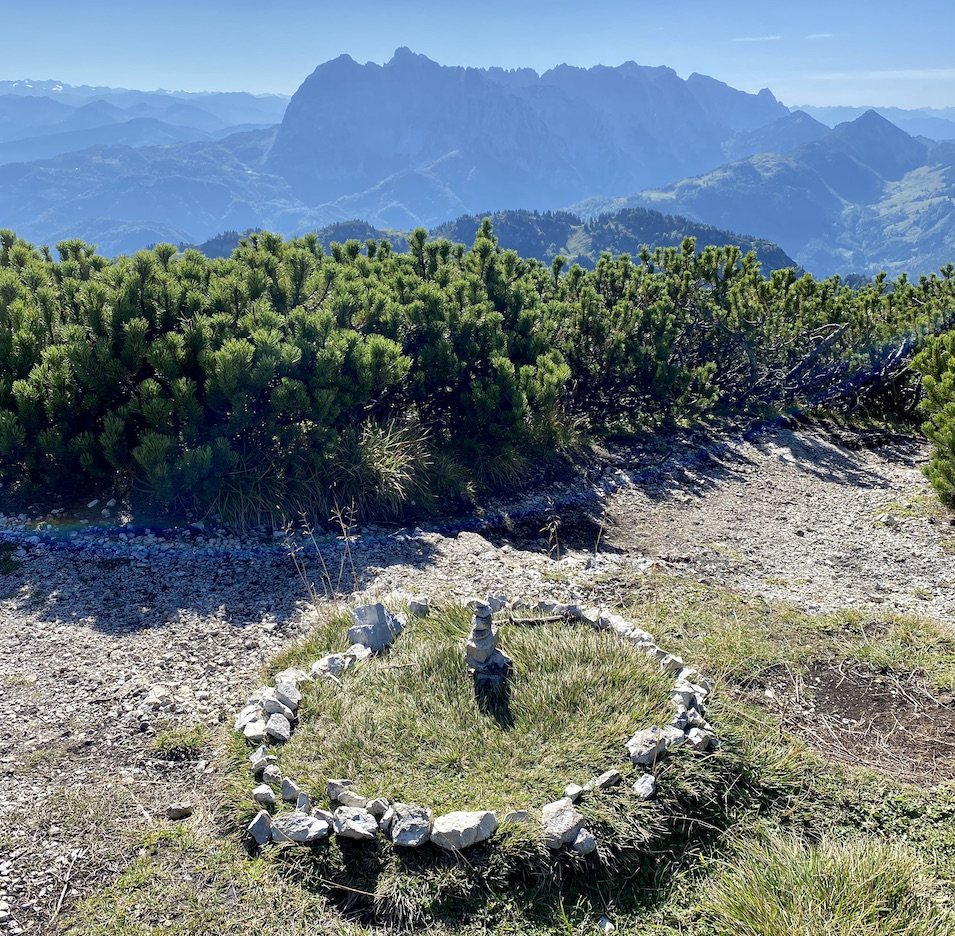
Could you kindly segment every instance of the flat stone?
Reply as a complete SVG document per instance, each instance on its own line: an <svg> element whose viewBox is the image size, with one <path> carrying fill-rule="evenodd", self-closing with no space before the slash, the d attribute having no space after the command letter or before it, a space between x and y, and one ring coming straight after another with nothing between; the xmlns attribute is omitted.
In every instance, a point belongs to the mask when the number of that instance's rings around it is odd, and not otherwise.
<svg viewBox="0 0 955 936"><path fill-rule="evenodd" d="M593 835L586 828L581 828L571 844L571 848L575 851L581 854L591 854L596 848L596 842Z"/></svg>
<svg viewBox="0 0 955 936"><path fill-rule="evenodd" d="M282 797L285 802L295 802L300 794L301 789L295 781L286 777L282 782Z"/></svg>
<svg viewBox="0 0 955 936"><path fill-rule="evenodd" d="M400 621L381 604L377 603L350 609L355 623L348 631L347 637L350 642L360 644L376 652L381 652L391 646L397 636L401 633L402 627Z"/></svg>
<svg viewBox="0 0 955 936"><path fill-rule="evenodd" d="M378 821L373 815L363 808L341 806L334 812L334 832L341 837L358 840L373 840L378 831Z"/></svg>
<svg viewBox="0 0 955 936"><path fill-rule="evenodd" d="M248 827L248 832L256 843L261 846L266 844L270 841L272 836L271 829L271 818L268 812L264 810L260 810Z"/></svg>
<svg viewBox="0 0 955 936"><path fill-rule="evenodd" d="M292 812L278 814L272 820L273 841L276 837L275 834L277 830L284 840L308 844L328 837L330 829L329 823L297 810Z"/></svg>
<svg viewBox="0 0 955 936"><path fill-rule="evenodd" d="M170 820L181 820L187 818L193 814L194 810L194 805L190 802L177 802L169 805L166 810L166 817Z"/></svg>
<svg viewBox="0 0 955 936"><path fill-rule="evenodd" d="M313 680L306 671L300 668L294 667L290 667L275 675L275 681L276 685L283 683L290 683L296 686L301 682L310 682Z"/></svg>
<svg viewBox="0 0 955 936"><path fill-rule="evenodd" d="M289 719L280 714L276 713L269 716L265 726L266 733L271 737L280 742L287 742L291 736L291 725Z"/></svg>
<svg viewBox="0 0 955 936"><path fill-rule="evenodd" d="M372 650L369 648L357 643L350 646L345 652L345 655L352 660L356 662L362 661L372 655Z"/></svg>
<svg viewBox="0 0 955 936"><path fill-rule="evenodd" d="M433 820L431 836L432 843L448 850L460 850L489 839L498 828L498 821L495 813L490 811L456 811L438 817Z"/></svg>
<svg viewBox="0 0 955 936"><path fill-rule="evenodd" d="M666 751L666 743L661 736L661 729L656 726L636 732L628 741L626 746L633 764L638 765L650 765Z"/></svg>
<svg viewBox="0 0 955 936"><path fill-rule="evenodd" d="M575 809L572 801L566 798L545 805L542 810L542 823L546 845L553 850L558 850L564 845L574 841L584 822L584 817Z"/></svg>
<svg viewBox="0 0 955 936"><path fill-rule="evenodd" d="M262 771L262 781L267 784L274 786L280 785L282 782L282 776L279 767L275 764L271 764Z"/></svg>
<svg viewBox="0 0 955 936"><path fill-rule="evenodd" d="M600 791L604 791L612 788L618 785L621 781L622 777L620 772L616 770L608 770L595 779L592 784L594 789Z"/></svg>
<svg viewBox="0 0 955 936"><path fill-rule="evenodd" d="M260 806L273 805L276 801L276 796L272 787L264 783L252 789L252 797Z"/></svg>
<svg viewBox="0 0 955 936"><path fill-rule="evenodd" d="M653 774L647 773L641 776L633 785L633 792L642 799L648 799L655 791L655 779Z"/></svg>
<svg viewBox="0 0 955 936"><path fill-rule="evenodd" d="M392 841L397 845L408 847L417 847L427 842L430 837L432 821L432 811L425 807L396 803L393 808L394 812L389 832Z"/></svg>

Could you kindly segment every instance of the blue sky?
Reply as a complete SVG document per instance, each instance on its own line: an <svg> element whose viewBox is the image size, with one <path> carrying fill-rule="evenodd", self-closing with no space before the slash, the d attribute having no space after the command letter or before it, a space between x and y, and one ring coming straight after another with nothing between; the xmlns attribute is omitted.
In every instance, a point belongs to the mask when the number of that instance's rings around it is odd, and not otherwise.
<svg viewBox="0 0 955 936"><path fill-rule="evenodd" d="M579 0L471 0L467 3L430 0L287 0L278 4L241 0L182 0L68 3L57 0L29 3L0 0L4 47L0 63L0 79L30 78L153 89L278 91L290 94L319 63L346 52L359 61L387 62L396 47L407 46L443 64L529 66L541 71L563 62L583 66L634 61L647 65L669 65L684 77L697 70L750 92L767 86L785 103L955 107L955 4L936 0L903 6L896 1L763 3L705 0L654 3L613 0L587 6Z"/></svg>

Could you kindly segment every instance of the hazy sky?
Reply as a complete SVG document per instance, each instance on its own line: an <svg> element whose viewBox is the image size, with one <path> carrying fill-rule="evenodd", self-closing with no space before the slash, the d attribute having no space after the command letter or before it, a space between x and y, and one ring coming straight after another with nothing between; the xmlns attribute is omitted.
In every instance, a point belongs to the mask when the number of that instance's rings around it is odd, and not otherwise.
<svg viewBox="0 0 955 936"><path fill-rule="evenodd" d="M613 0L590 4L575 0L470 0L466 3L431 0L285 0L281 3L211 0L35 2L0 0L3 48L0 58L0 79L53 78L73 84L96 84L152 89L279 91L290 94L319 63L346 52L359 61L387 62L396 47L406 46L443 64L527 66L543 71L560 63L617 65L630 59L645 65L670 65L684 78L696 70L751 92L767 86L785 103L955 107L955 4L948 0L900 4L898 0L767 2L692 0L652 2Z"/></svg>

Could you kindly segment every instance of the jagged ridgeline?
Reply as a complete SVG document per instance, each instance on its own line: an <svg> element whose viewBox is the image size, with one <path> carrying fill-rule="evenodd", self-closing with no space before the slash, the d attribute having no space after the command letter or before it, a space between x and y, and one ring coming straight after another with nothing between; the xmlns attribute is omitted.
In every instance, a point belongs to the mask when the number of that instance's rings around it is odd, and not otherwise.
<svg viewBox="0 0 955 936"><path fill-rule="evenodd" d="M889 288L883 276L859 290L781 270L764 277L755 256L731 247L697 249L694 240L631 257L603 255L590 272L558 256L548 265L501 248L487 220L469 249L415 230L401 255L386 241L332 243L329 257L314 234L289 242L269 232L251 236L229 258L211 259L167 244L110 262L79 240L57 244L58 260L4 230L0 235L0 473L6 482L64 493L112 485L169 508L211 510L239 523L324 514L337 504L391 513L513 477L526 457L562 446L585 432L643 428L716 410L863 397L899 388L911 353L943 326L955 289L951 269L915 284L901 278Z"/></svg>

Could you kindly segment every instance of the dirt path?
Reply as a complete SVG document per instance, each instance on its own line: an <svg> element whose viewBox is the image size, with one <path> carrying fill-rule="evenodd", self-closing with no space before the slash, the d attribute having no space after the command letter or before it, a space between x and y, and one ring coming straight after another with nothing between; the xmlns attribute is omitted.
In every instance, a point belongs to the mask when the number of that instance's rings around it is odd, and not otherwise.
<svg viewBox="0 0 955 936"><path fill-rule="evenodd" d="M219 783L214 749L193 760L169 761L157 748L158 732L203 728L212 738L255 686L264 659L308 629L314 610L287 554L213 533L188 540L115 535L101 548L73 532L65 549L27 541L50 517L6 524L24 544L25 561L0 584L0 933L49 932L73 902L128 862L129 830L162 826L168 805L187 799L212 832ZM614 452L570 481L507 508L523 518L517 528L447 536L428 531L390 535L370 528L355 542L352 559L330 551L325 569L375 595L401 588L446 599L490 592L611 603L626 596L626 583L656 561L669 571L817 609L874 604L955 620L955 525L936 503L920 471L929 449L918 439L778 428L748 440L686 440L666 452ZM321 592L324 571L307 550L308 574Z"/></svg>

